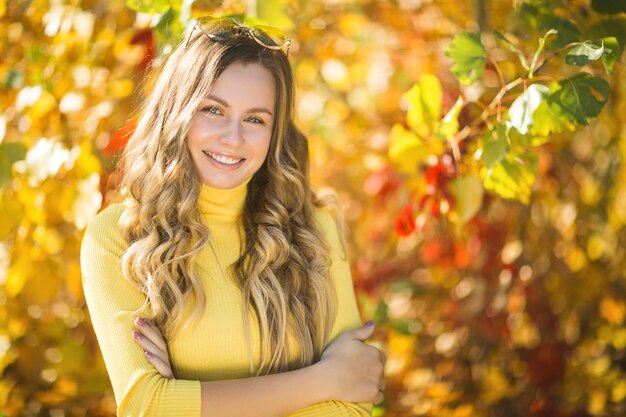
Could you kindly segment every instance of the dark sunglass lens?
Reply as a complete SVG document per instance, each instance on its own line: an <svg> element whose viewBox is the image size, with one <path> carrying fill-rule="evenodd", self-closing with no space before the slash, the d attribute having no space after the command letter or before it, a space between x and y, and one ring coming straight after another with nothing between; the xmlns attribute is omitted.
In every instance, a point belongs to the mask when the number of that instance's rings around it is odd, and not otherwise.
<svg viewBox="0 0 626 417"><path fill-rule="evenodd" d="M256 26L250 29L252 34L255 38L266 46L271 47L276 47L281 48L285 46L288 38L286 34L278 29L267 26Z"/></svg>
<svg viewBox="0 0 626 417"><path fill-rule="evenodd" d="M226 19L206 17L197 20L198 25L202 31L210 37L217 40L225 40L237 35L239 29L235 23Z"/></svg>

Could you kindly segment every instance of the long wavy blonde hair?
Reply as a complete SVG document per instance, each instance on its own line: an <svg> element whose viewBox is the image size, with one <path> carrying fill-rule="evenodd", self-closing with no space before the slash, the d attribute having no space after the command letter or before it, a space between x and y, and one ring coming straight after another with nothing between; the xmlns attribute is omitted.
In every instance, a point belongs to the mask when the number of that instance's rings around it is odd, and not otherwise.
<svg viewBox="0 0 626 417"><path fill-rule="evenodd" d="M123 173L121 192L127 205L119 224L129 246L122 259L123 275L146 295L145 302L139 311L148 312L170 338L174 336L182 324L185 303L193 302L192 320L203 313L206 303L202 285L195 268L196 257L210 240L210 231L200 220L197 205L201 182L185 143L191 118L223 70L234 61L260 63L274 75L276 83L276 112L269 152L264 164L249 182L247 198L241 220L245 238L240 258L232 267L235 282L242 291L244 305L243 314L252 373L274 373L306 366L318 360L329 339L337 308L335 290L329 275L330 260L328 245L313 218L314 207L327 204L316 197L310 186L308 171L308 140L294 125L294 85L292 71L284 53L263 48L244 35L216 43L198 30L186 49L180 46L167 58L154 78L149 96L143 105L136 129L125 149L120 167ZM261 362L255 366L252 358L248 320L250 311L259 323ZM291 360L289 338L297 343L300 353L296 360Z"/></svg>

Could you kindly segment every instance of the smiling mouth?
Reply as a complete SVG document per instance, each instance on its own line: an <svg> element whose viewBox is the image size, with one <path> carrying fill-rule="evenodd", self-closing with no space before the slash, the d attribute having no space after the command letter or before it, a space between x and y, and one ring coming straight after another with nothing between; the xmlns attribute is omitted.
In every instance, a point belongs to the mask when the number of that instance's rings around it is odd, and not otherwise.
<svg viewBox="0 0 626 417"><path fill-rule="evenodd" d="M222 164L229 165L235 165L244 160L243 158L232 158L222 155L221 155L206 151L203 151L203 153L218 162Z"/></svg>

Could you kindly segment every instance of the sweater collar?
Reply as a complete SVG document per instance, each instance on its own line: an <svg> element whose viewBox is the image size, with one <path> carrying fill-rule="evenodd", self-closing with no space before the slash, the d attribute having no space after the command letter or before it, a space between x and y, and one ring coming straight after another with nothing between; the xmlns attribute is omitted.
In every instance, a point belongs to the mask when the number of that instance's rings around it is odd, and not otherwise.
<svg viewBox="0 0 626 417"><path fill-rule="evenodd" d="M246 201L248 181L232 189L219 189L211 187L201 182L201 187L198 202L198 208L200 213L204 215L212 215L239 216L242 212Z"/></svg>

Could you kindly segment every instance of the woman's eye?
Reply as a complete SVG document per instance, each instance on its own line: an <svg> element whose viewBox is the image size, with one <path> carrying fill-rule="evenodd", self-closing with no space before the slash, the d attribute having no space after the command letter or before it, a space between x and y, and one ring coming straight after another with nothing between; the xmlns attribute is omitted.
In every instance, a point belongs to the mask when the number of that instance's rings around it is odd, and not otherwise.
<svg viewBox="0 0 626 417"><path fill-rule="evenodd" d="M208 106L204 108L203 107L202 112L219 115L221 112L218 107L212 106Z"/></svg>
<svg viewBox="0 0 626 417"><path fill-rule="evenodd" d="M264 121L258 118L253 116L246 119L246 120L251 122L254 123L263 124L264 122Z"/></svg>

